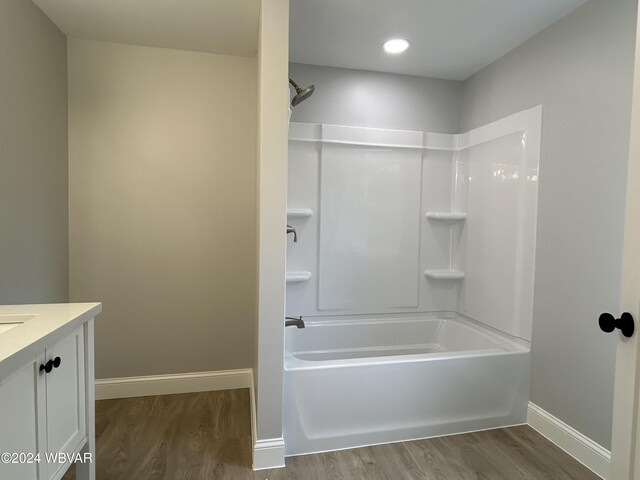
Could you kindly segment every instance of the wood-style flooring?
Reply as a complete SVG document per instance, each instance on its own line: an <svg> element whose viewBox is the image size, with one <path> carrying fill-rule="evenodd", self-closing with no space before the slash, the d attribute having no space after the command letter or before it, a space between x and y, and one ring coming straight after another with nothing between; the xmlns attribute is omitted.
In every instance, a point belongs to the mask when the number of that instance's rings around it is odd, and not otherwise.
<svg viewBox="0 0 640 480"><path fill-rule="evenodd" d="M494 480L597 480L597 476L528 427L524 426L460 435L289 458L286 468L256 472L251 472L251 440L249 390L225 391L99 401L96 406L97 458L97 480L405 480L464 480L473 479ZM72 467L62 480L75 480Z"/></svg>

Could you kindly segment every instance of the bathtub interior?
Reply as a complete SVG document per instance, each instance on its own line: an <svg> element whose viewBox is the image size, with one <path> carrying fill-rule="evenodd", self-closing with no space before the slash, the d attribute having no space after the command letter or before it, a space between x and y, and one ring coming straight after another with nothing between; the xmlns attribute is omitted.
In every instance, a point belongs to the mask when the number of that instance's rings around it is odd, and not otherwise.
<svg viewBox="0 0 640 480"><path fill-rule="evenodd" d="M286 368L293 368L304 364L295 360L311 362L391 357L423 356L440 357L528 351L529 343L509 336L462 316L450 314L403 317L370 318L365 317L356 319L350 318L332 317L306 321L306 329L287 329L285 342L287 357Z"/></svg>

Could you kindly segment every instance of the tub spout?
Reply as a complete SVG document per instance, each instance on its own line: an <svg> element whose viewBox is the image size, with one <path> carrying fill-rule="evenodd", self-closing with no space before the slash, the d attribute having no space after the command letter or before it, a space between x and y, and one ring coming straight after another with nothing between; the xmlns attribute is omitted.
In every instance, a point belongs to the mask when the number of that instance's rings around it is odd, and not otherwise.
<svg viewBox="0 0 640 480"><path fill-rule="evenodd" d="M295 317L285 317L285 327L294 326L298 328L305 328L305 325L303 320L301 316L297 318Z"/></svg>

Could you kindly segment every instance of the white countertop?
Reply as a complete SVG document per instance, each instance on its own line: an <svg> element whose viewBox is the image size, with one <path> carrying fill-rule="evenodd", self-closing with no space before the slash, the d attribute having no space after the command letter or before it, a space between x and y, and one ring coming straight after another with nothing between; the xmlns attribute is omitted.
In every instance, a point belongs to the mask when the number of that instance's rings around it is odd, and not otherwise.
<svg viewBox="0 0 640 480"><path fill-rule="evenodd" d="M76 327L99 314L102 310L102 303L71 303L67 304L8 305L0 305L0 363L37 344L44 342L62 330L66 331ZM23 321L16 326L11 325Z"/></svg>

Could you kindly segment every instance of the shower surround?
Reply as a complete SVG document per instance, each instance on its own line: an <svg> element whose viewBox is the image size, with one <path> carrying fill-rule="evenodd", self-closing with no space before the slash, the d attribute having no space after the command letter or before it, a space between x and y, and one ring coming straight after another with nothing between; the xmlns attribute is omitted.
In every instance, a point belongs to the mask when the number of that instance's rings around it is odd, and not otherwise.
<svg viewBox="0 0 640 480"><path fill-rule="evenodd" d="M288 221L298 230L299 243L288 242L287 267L287 315L305 317L307 330L287 329L285 345L285 442L287 455L291 455L412 439L525 423L528 399L537 205L542 107L535 107L460 135L295 123L290 126Z"/></svg>

